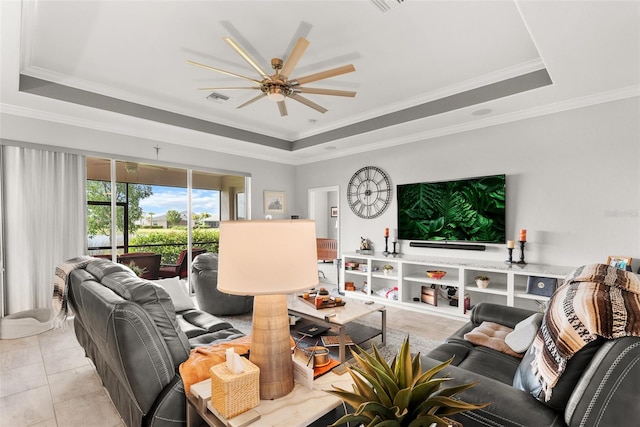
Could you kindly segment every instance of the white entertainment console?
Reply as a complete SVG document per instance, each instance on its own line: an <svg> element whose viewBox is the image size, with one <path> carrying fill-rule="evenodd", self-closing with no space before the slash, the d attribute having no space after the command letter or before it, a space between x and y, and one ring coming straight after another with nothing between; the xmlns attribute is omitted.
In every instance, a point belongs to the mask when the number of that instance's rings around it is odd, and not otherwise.
<svg viewBox="0 0 640 427"><path fill-rule="evenodd" d="M472 306L483 301L538 310L537 301L547 301L547 297L526 293L526 287L529 276L556 278L559 286L565 277L574 267L539 264L507 264L503 262L450 258L423 257L415 255L400 255L396 257L379 255L364 255L357 253L344 253L342 265L343 290L345 282L354 282L356 291L345 291L347 296L359 299L370 300L389 306L402 307L410 310L459 318L468 317L463 303L451 307L449 300L440 297L437 306L421 302L420 299L423 285L437 285L456 288L459 296L468 295ZM490 285L484 289L477 287L474 280L477 275L487 275L491 281ZM428 278L426 270L441 270L446 272L446 276L441 279ZM384 291L397 287L397 300L387 298ZM394 267L390 274L384 274L383 265L390 265ZM359 264L358 270L351 270L347 265L354 262Z"/></svg>

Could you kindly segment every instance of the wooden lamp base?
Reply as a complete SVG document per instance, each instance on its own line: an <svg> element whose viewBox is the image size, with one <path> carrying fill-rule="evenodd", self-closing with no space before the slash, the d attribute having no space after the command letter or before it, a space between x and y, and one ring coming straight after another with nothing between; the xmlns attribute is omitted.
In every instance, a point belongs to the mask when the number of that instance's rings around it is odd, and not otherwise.
<svg viewBox="0 0 640 427"><path fill-rule="evenodd" d="M292 391L294 385L290 338L289 321L286 295L256 295L254 299L252 330L252 341L250 355L250 361L260 368L260 399L265 400L271 400L284 396Z"/></svg>

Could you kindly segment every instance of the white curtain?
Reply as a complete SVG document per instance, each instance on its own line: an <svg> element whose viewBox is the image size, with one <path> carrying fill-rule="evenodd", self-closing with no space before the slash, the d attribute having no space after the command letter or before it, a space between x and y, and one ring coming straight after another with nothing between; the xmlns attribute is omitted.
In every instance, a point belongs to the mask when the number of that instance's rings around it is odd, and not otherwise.
<svg viewBox="0 0 640 427"><path fill-rule="evenodd" d="M57 263L85 253L86 231L85 219L86 205L86 172L84 156L11 146L1 146L2 156L1 184L3 193L2 204L4 269L4 316L31 309L51 307L54 271Z"/></svg>

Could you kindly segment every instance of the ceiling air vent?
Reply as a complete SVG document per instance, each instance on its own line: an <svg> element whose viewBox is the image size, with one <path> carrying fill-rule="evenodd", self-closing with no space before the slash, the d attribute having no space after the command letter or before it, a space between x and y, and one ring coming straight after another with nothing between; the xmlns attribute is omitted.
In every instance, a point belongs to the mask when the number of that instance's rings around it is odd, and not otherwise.
<svg viewBox="0 0 640 427"><path fill-rule="evenodd" d="M228 96L219 93L213 92L211 94L207 96L207 98L208 100L216 102L221 103L230 99Z"/></svg>
<svg viewBox="0 0 640 427"><path fill-rule="evenodd" d="M386 12L393 8L402 4L404 0L371 0L376 7L382 12Z"/></svg>

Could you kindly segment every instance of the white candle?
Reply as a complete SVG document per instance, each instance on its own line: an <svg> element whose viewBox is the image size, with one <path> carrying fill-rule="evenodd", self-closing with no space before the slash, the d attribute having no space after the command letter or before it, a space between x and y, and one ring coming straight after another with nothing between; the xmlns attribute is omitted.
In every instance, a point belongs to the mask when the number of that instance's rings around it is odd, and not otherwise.
<svg viewBox="0 0 640 427"><path fill-rule="evenodd" d="M508 240L507 243L507 248L514 248L515 246L515 242L512 240Z"/></svg>

